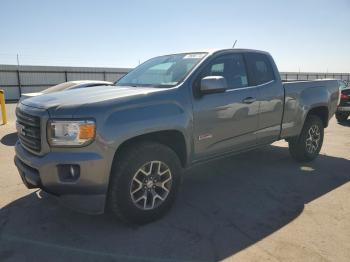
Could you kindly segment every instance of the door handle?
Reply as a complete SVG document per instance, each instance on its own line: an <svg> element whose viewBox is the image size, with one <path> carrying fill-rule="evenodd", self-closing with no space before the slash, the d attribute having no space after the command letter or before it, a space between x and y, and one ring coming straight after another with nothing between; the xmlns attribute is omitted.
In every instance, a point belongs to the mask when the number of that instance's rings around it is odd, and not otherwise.
<svg viewBox="0 0 350 262"><path fill-rule="evenodd" d="M248 97L242 100L242 102L246 104L250 104L256 101L256 99L252 97Z"/></svg>

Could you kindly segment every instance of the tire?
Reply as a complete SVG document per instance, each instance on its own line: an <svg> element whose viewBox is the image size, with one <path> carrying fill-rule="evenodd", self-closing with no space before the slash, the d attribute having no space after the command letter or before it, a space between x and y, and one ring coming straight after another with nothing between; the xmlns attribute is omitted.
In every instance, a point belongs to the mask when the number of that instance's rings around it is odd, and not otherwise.
<svg viewBox="0 0 350 262"><path fill-rule="evenodd" d="M131 146L122 152L118 158L114 161L111 174L107 204L112 213L123 222L134 224L143 224L151 222L160 218L168 212L175 200L180 185L182 169L179 158L175 152L168 147L159 143L149 142L142 142Z"/></svg>
<svg viewBox="0 0 350 262"><path fill-rule="evenodd" d="M306 119L302 130L299 136L293 138L289 140L289 150L292 157L299 162L308 162L314 160L318 155L321 149L323 142L324 134L324 130L323 123L319 117L314 115L310 115Z"/></svg>
<svg viewBox="0 0 350 262"><path fill-rule="evenodd" d="M338 122L345 122L347 119L349 115L349 113L336 113L336 118Z"/></svg>

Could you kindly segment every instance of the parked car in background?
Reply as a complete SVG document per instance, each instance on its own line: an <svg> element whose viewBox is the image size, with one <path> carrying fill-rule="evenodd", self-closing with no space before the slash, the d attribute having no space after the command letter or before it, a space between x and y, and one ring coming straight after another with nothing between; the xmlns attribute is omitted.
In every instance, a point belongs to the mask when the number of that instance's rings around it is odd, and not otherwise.
<svg viewBox="0 0 350 262"><path fill-rule="evenodd" d="M67 90L90 87L95 86L104 86L113 85L113 82L94 80L78 80L74 81L70 81L59 84L46 89L40 92L28 93L21 94L20 101L33 97L45 94Z"/></svg>
<svg viewBox="0 0 350 262"><path fill-rule="evenodd" d="M40 188L54 195L67 205L88 213L103 213L107 207L121 220L134 223L147 223L164 215L173 204L180 185L183 169L204 161L250 150L283 139L288 140L291 156L298 161L311 161L317 157L322 147L324 131L337 108L340 92L337 80L326 80L282 83L278 70L271 55L261 51L241 49L228 49L211 51L174 54L153 58L140 65L119 80L115 86L90 87L83 91L77 90L48 94L22 101L16 107L18 138L15 148L15 162L24 183L29 188Z"/></svg>
<svg viewBox="0 0 350 262"><path fill-rule="evenodd" d="M336 119L339 121L337 122L342 122L346 121L350 114L350 88L344 81L340 80L338 80L341 91L340 103L338 107L337 108L336 115Z"/></svg>

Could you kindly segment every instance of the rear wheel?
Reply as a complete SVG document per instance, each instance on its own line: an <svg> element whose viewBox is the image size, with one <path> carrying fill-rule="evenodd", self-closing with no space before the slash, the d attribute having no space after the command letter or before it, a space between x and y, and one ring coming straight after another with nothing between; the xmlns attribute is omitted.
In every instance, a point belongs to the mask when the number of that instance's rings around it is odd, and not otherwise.
<svg viewBox="0 0 350 262"><path fill-rule="evenodd" d="M108 202L109 207L116 216L124 222L142 224L150 222L163 216L171 207L173 203L180 184L181 174L181 165L178 157L175 152L165 145L151 142L141 142L141 143L130 147L122 152L120 158L118 158L114 164L111 175Z"/></svg>
<svg viewBox="0 0 350 262"><path fill-rule="evenodd" d="M336 118L338 122L345 122L349 116L350 113L346 112L337 112L336 114Z"/></svg>
<svg viewBox="0 0 350 262"><path fill-rule="evenodd" d="M324 129L323 124L321 120L318 116L312 115L307 117L305 121L304 126L299 136L293 138L289 140L289 150L293 158L299 161L311 161L317 157L321 149L323 143L324 133Z"/></svg>

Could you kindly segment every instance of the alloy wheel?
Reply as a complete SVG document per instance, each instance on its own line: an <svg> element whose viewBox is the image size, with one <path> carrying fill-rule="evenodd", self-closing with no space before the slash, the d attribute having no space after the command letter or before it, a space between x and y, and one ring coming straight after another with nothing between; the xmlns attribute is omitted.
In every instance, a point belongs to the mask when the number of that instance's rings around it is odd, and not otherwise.
<svg viewBox="0 0 350 262"><path fill-rule="evenodd" d="M134 204L139 208L143 210L151 210L157 207L165 201L171 189L172 180L172 176L171 172L169 168L163 161L151 161L145 164L137 170L133 177L130 188L130 192L131 198Z"/></svg>

